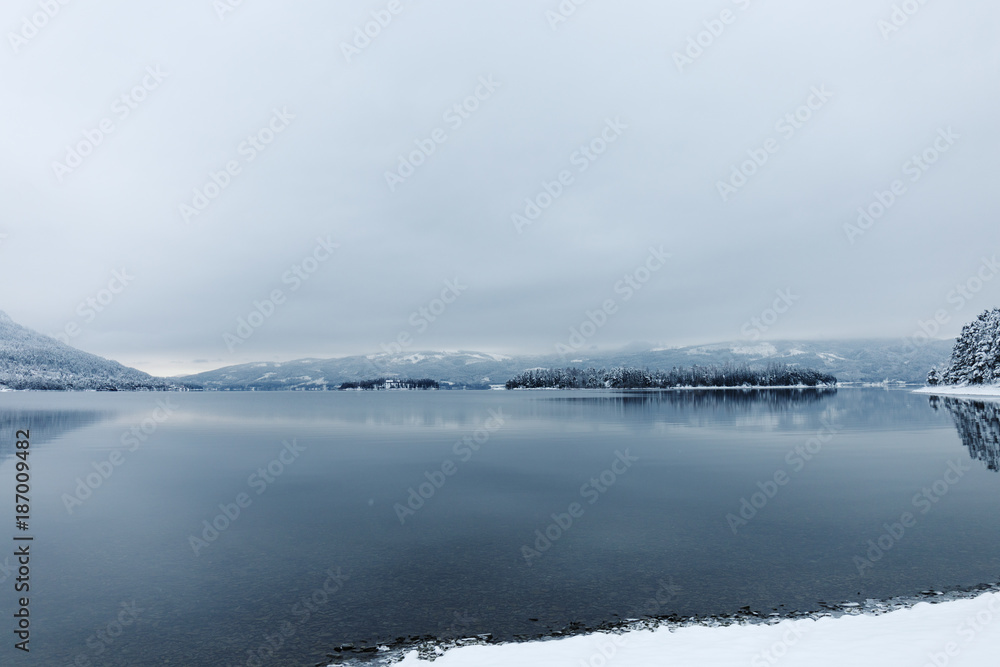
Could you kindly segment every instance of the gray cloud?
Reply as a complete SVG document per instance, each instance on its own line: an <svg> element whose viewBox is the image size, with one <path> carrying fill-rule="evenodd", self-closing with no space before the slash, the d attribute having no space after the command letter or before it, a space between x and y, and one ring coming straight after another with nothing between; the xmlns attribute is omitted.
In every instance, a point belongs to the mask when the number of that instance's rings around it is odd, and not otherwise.
<svg viewBox="0 0 1000 667"><path fill-rule="evenodd" d="M767 311L779 289L799 297L764 337L907 336L942 308L949 315L940 335L953 335L1000 294L1000 281L986 281L968 298L956 296L997 248L993 179L998 152L998 7L983 0L927 4L884 37L894 2L613 2L590 0L553 29L546 14L559 2L400 2L401 10L348 62L343 49L388 3L243 3L220 19L209 0L190 0L159 6L123 2L63 5L29 40L22 35L41 5L18 0L0 12L7 50L0 51L2 145L0 149L0 278L5 286L2 308L18 321L48 334L79 326L72 345L156 372L179 372L248 361L372 352L408 332L416 349L452 348L549 352L609 297L621 307L587 342L600 348L640 340L663 345L740 339L743 324ZM645 262L648 247L662 245L673 257L627 302L614 285ZM223 340L276 288L287 300L232 352ZM341 247L295 290L282 278L327 235ZM469 287L423 330L410 319L456 277ZM861 236L844 231L898 179L907 188ZM916 181L904 165L950 127L958 137ZM573 179L520 234L511 216L524 213L565 170ZM723 202L718 185L769 144L777 149ZM609 118L628 125L592 162L581 150L600 136ZM435 149L391 192L385 175L431 144ZM123 268L135 278L98 311L89 305ZM67 149L94 142L103 124L113 129L67 173ZM708 45L680 69L675 54L689 48L689 39ZM833 95L807 114L799 110L819 86ZM195 189L206 195L205 208L186 222L180 206L197 204ZM499 84L486 95L482 76ZM712 23L726 9L731 23Z"/></svg>

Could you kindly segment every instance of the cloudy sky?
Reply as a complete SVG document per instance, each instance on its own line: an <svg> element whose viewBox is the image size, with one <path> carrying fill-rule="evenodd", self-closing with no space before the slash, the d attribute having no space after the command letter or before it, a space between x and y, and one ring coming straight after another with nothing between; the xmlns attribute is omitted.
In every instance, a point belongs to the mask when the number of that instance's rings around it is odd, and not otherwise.
<svg viewBox="0 0 1000 667"><path fill-rule="evenodd" d="M583 346L603 348L639 341L663 346L736 340L913 335L937 316L941 336L951 336L1000 296L996 194L1000 56L1000 5L984 0L921 3L878 0L557 1L381 0L352 1L182 0L164 3L9 0L0 12L4 43L0 49L0 307L17 321L83 349L159 374L193 372L248 361L368 353L387 348L551 352L582 327Z"/></svg>

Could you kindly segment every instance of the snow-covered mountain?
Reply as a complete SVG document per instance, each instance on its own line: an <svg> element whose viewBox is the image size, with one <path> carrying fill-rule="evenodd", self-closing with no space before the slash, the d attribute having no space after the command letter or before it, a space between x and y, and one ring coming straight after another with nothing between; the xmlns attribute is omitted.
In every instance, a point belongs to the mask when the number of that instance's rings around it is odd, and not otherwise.
<svg viewBox="0 0 1000 667"><path fill-rule="evenodd" d="M0 310L0 388L55 390L67 389L82 390L126 390L169 389L173 383L92 354L86 353L16 323L5 313Z"/></svg>
<svg viewBox="0 0 1000 667"><path fill-rule="evenodd" d="M899 381L917 384L924 381L927 368L947 361L954 341L931 341L919 347L906 347L902 341L889 339L864 340L780 341L753 344L731 343L686 347L652 349L634 346L613 352L587 353L563 357L559 355L510 356L468 351L416 352L396 355L380 354L329 359L305 359L281 363L275 362L244 364L184 377L184 381L202 385L209 389L304 390L337 388L343 382L381 377L428 378L444 383L472 386L499 384L524 371L542 368L582 367L611 368L617 366L666 370L676 367L733 363L763 364L778 362L833 374L842 382L868 382Z"/></svg>
<svg viewBox="0 0 1000 667"><path fill-rule="evenodd" d="M428 378L456 388L500 385L518 374L531 369L575 367L612 368L618 366L664 370L702 365L783 363L833 374L842 382L868 382L899 381L922 384L927 368L947 364L954 341L930 341L916 348L892 339L806 341L776 341L751 344L743 342L672 348L651 348L637 344L612 352L584 352L563 357L557 354L512 356L470 351L409 352L404 354L379 354L328 359L304 359L280 363L255 363L232 366L181 378L163 379L81 351L19 325L0 310L0 388L23 389L96 389L105 390L168 389L179 384L222 390L282 390L336 389L344 382L386 377L397 378Z"/></svg>

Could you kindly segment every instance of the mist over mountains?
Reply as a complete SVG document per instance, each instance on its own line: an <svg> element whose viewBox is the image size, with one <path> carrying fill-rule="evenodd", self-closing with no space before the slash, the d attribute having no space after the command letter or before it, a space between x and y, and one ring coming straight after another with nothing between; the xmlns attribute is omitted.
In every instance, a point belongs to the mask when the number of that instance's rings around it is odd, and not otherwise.
<svg viewBox="0 0 1000 667"><path fill-rule="evenodd" d="M372 355L241 364L177 378L160 378L77 349L22 326L0 311L0 388L50 390L164 390L183 387L211 390L333 390L343 383L378 378L426 378L440 382L443 388L486 388L490 385L501 385L514 376L528 370L572 367L606 369L621 367L668 371L674 368L731 364L764 365L775 362L832 374L841 382L877 383L886 381L923 384L930 368L947 364L954 344L953 340L932 340L918 347L893 339L745 342L654 349L638 344L617 351L513 356L472 351L436 351Z"/></svg>

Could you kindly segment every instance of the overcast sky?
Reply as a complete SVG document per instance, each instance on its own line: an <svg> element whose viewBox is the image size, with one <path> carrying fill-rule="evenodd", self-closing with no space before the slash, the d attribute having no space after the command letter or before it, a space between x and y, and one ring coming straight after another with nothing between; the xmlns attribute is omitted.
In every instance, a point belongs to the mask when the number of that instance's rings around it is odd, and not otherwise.
<svg viewBox="0 0 1000 667"><path fill-rule="evenodd" d="M472 349L503 353L550 352L581 330L574 344L607 348L639 340L660 346L754 339L911 336L937 314L944 337L998 301L1000 282L982 262L999 252L996 197L1000 136L1000 5L984 0L894 4L894 0L768 0L664 1L440 0L320 2L178 0L168 3L8 0L0 11L4 42L0 50L0 307L18 322L87 350L160 375L194 372L242 362L371 353L402 339L401 350ZM876 214L858 225L859 207Z"/></svg>

